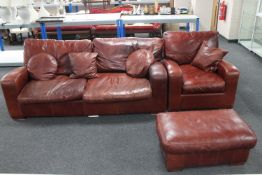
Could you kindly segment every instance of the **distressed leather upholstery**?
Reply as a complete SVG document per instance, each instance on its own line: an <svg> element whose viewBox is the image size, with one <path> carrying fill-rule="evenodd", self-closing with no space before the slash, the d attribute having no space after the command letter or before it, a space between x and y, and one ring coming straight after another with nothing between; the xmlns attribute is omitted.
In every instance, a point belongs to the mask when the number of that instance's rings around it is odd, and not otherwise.
<svg viewBox="0 0 262 175"><path fill-rule="evenodd" d="M57 63L56 58L53 57L53 56L46 53L39 53L39 54L32 56L29 61L27 65L27 69L30 75L30 77L36 80L48 80L54 78L57 71Z"/></svg>
<svg viewBox="0 0 262 175"><path fill-rule="evenodd" d="M144 78L133 78L129 76L125 73L101 73L103 74L99 74L98 78L92 79L87 82L85 92L83 96L83 100L84 100L91 103L94 102L105 102L126 101L130 101L144 99L152 97L152 91L149 80L148 80Z"/></svg>
<svg viewBox="0 0 262 175"><path fill-rule="evenodd" d="M119 69L105 71L98 73L98 77L90 80L82 79L70 79L68 74L72 71L69 65L63 69L64 73L58 73L54 79L43 81L37 81L30 79L27 69L24 67L18 68L4 76L1 81L2 88L10 115L15 119L19 119L28 117L49 116L66 116L89 115L111 115L135 113L155 113L165 111L167 106L167 73L163 64L159 62L153 63L150 67L144 78L132 78L125 73L125 61L121 62L122 55L127 55L124 51L143 48L152 51L155 56L161 57L162 52L163 40L155 38L155 39L124 38L119 41L121 48L125 48L119 50L113 45L104 49L99 50L100 56L108 56L103 66L111 68L121 67L122 62L124 66L121 74ZM70 63L68 55L73 52L92 52L96 50L93 46L93 42L88 40L74 41L38 40L27 39L25 42L24 52L25 56L25 66L32 56L40 52L47 53L55 57L58 61L63 58L61 62L66 64ZM110 42L116 39L107 39L104 44L100 41L100 45L106 45ZM121 63L120 66L116 64L111 64L116 58L116 63ZM134 43L135 48L128 43ZM110 51L115 48L117 51Z"/></svg>
<svg viewBox="0 0 262 175"><path fill-rule="evenodd" d="M210 31L211 32L165 32L163 35L165 46L165 54L166 58L171 59L175 61L179 64L190 64L193 60L195 56L203 41L207 41L207 45L210 47L218 47L218 34L219 33Z"/></svg>
<svg viewBox="0 0 262 175"><path fill-rule="evenodd" d="M224 164L235 164L244 163L248 157L249 150L255 146L257 141L255 134L249 127L238 115L233 109L225 109L221 110L197 111L162 113L157 115L156 125L161 147L164 153L167 167L169 171L180 169L185 167Z"/></svg>
<svg viewBox="0 0 262 175"><path fill-rule="evenodd" d="M22 91L21 92L18 97L18 102L21 103L42 103L59 102L77 100L81 100L84 90L86 82L86 80L84 79L71 79L67 76L59 75L61 76L56 76L54 79L45 81L37 81L33 80L26 84Z"/></svg>
<svg viewBox="0 0 262 175"><path fill-rule="evenodd" d="M138 49L129 55L127 60L126 63L126 71L129 76L137 78L144 78L148 73L149 68L151 64L153 64L155 60L154 57L153 53L149 50L143 49Z"/></svg>
<svg viewBox="0 0 262 175"><path fill-rule="evenodd" d="M57 59L58 66L58 70L57 74L63 74L68 75L71 73L70 68L70 64L68 56L68 53L73 52L92 52L93 47L93 43L89 40L85 40L71 41L70 40L66 41L58 40L60 41L48 39L50 40L26 39L24 45L24 63L26 66L28 62L31 57L39 53L47 53L51 55Z"/></svg>
<svg viewBox="0 0 262 175"><path fill-rule="evenodd" d="M125 38L98 38L94 39L94 52L98 53L97 63L98 67L98 71L103 72L112 72L116 71L120 72L124 72L126 69L125 64L126 66L126 61L129 55L133 52L138 49L144 49L152 51L154 55L156 60L160 60L161 58L163 44L163 40L158 38L136 38L129 37Z"/></svg>
<svg viewBox="0 0 262 175"><path fill-rule="evenodd" d="M7 105L8 111L11 117L15 119L20 119L25 117L17 100L17 98L19 94L24 87L28 82L29 76L29 74L26 68L27 67L18 67L20 68L16 68L1 78L1 85L5 99Z"/></svg>
<svg viewBox="0 0 262 175"><path fill-rule="evenodd" d="M211 93L223 93L225 89L225 82L218 74L211 72L206 72L200 69L189 64L188 65L184 65L180 66L183 76L183 94L192 94Z"/></svg>
<svg viewBox="0 0 262 175"><path fill-rule="evenodd" d="M239 72L236 67L224 60L219 63L217 67L217 71L213 73L203 71L191 65L191 61L196 53L194 49L196 43L200 43L199 47L203 41L207 41L209 46L214 47L218 46L217 32L167 32L164 34L165 52L165 58L163 62L169 75L168 106L168 111L173 111L185 110L202 109L233 108L235 97L239 76ZM187 44L183 43L187 41Z"/></svg>

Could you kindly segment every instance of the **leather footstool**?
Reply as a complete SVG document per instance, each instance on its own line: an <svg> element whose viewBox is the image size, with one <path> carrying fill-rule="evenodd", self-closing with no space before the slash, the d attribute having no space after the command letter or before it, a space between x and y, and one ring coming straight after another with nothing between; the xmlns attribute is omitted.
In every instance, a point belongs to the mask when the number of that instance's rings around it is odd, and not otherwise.
<svg viewBox="0 0 262 175"><path fill-rule="evenodd" d="M162 150L164 155L165 161L168 171L173 171L182 169L187 167L204 166L226 164L244 164L248 158L249 150L255 146L257 141L255 134L243 120L238 115L234 110L229 109L221 110L195 111L163 113L157 114L156 124Z"/></svg>

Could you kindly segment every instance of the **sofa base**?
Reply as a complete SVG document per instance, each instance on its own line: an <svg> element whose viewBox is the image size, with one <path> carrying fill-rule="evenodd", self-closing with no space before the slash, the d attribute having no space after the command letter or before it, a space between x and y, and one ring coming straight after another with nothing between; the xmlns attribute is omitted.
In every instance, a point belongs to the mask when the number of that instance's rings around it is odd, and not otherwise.
<svg viewBox="0 0 262 175"><path fill-rule="evenodd" d="M189 154L174 154L163 151L163 154L165 159L165 163L168 171L176 171L181 170L188 167L209 166L220 165L226 164L231 165L239 165L244 164L247 160L249 153L249 149L238 149L236 150L230 150L215 152L208 152Z"/></svg>
<svg viewBox="0 0 262 175"><path fill-rule="evenodd" d="M112 115L142 113L157 113L165 110L167 104L162 101L152 98L148 98L150 99L131 101L121 102L99 103L88 103L82 100L78 101L63 102L57 103L46 103L24 104L20 104L21 111L25 117L36 117L59 116L77 116L100 115Z"/></svg>

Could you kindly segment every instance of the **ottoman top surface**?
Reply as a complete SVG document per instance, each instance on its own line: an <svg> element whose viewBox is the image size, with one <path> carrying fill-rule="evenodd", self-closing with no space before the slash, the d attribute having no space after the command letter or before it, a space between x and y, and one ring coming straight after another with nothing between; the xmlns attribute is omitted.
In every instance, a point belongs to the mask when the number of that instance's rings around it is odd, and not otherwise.
<svg viewBox="0 0 262 175"><path fill-rule="evenodd" d="M163 113L157 114L156 125L157 123L157 130L160 140L160 142L164 150L171 153L190 153L210 151L217 151L235 149L240 149L251 148L255 146L256 142L256 137L253 131L249 127L238 115L233 109L225 109L221 110L193 111Z"/></svg>

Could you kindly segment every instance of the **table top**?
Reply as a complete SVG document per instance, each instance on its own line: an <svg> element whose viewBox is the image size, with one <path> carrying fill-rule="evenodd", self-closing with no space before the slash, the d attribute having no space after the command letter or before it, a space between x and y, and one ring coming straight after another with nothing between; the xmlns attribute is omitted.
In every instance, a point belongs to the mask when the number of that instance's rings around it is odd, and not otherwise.
<svg viewBox="0 0 262 175"><path fill-rule="evenodd" d="M70 13L65 16L65 17L62 22L46 22L46 26L68 26L87 25L112 24L116 24L116 20L121 19L123 20L125 24L144 23L177 23L196 22L197 16L195 15L129 15L131 16L125 15L121 15L120 13L106 14L92 14L74 13ZM34 22L29 24L15 23L8 23L0 25L0 29L22 28L35 28L40 27L40 23L36 22Z"/></svg>
<svg viewBox="0 0 262 175"><path fill-rule="evenodd" d="M63 20L63 22L48 22L47 21L46 26L68 26L85 25L89 25L108 24L116 24L116 20L121 18L121 14L120 13L106 14L89 14L73 13L69 13L71 14L67 14ZM17 23L8 23L0 25L0 29L20 28L35 28L40 27L40 23L36 22L27 24Z"/></svg>
<svg viewBox="0 0 262 175"><path fill-rule="evenodd" d="M146 23L178 23L191 22L195 22L198 17L199 16L193 15L129 15L122 15L121 18L125 23L126 24L141 23L145 22Z"/></svg>
<svg viewBox="0 0 262 175"><path fill-rule="evenodd" d="M132 4L136 5L141 4L154 4L154 0L142 0L144 1L138 0L137 1L131 0L128 0L120 2L124 5L125 4ZM53 4L55 3L50 4L46 4L45 2L44 6L47 7L55 7L59 6L59 3ZM168 4L171 2L168 0L159 0L159 4ZM83 6L83 3L77 3L73 2L72 5L75 6ZM110 5L118 5L119 3L119 2L115 0L115 1L110 2ZM42 3L36 3L32 6L36 7L40 7ZM92 4L92 6L98 5L102 5L104 3L94 3L96 4ZM65 6L67 6L70 4L68 3L64 3Z"/></svg>

